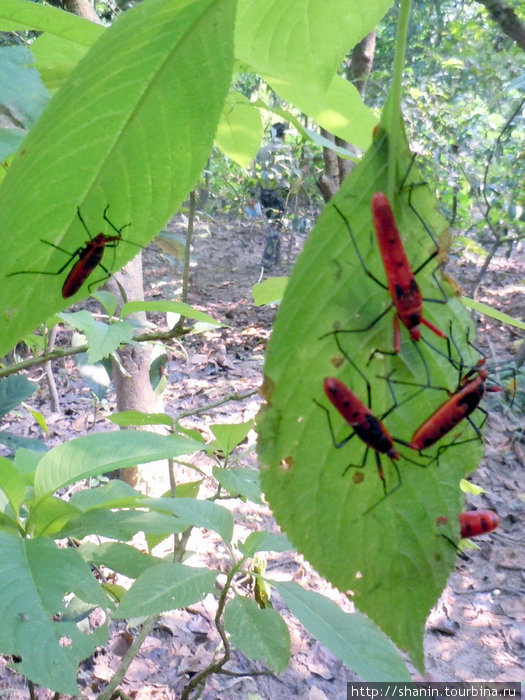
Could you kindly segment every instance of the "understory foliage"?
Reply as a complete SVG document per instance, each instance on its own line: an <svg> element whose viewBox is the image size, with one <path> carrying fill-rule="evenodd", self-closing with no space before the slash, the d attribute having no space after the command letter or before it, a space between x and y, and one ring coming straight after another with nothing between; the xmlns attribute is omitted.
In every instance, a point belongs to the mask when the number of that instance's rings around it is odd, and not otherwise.
<svg viewBox="0 0 525 700"><path fill-rule="evenodd" d="M13 372L68 355L79 355L79 368L92 377L124 343L162 342L176 336L173 314L216 328L220 321L175 299L118 304L109 292L96 292L101 313L65 309L80 302L159 233L194 188L212 194L207 211L219 207L242 213L260 174L255 165L245 180L241 171L254 161L269 121L287 121L290 137L280 170L299 210L319 206L314 183L324 145L319 125L356 149L339 153L360 162L314 228L288 285L265 363L264 397L267 403L257 425L263 476L243 465L238 450L253 424L214 425L211 443L166 414L121 413L111 418L122 430L84 436L52 447L2 432L5 456L0 457L0 567L2 571L0 653L13 656L13 667L32 683L75 696L79 664L107 642L111 620L130 620L141 625L132 649L135 654L160 613L190 605L211 594L217 598L216 627L223 644L214 662L190 679L181 697L197 697L209 675L224 669L233 646L276 673L285 669L290 659L290 634L280 614L272 606L269 593L276 592L302 624L364 680L409 680L409 671L391 639L423 669L423 623L452 569L456 552L435 525L442 518L450 541L459 540L460 478L476 467L482 448L474 427L466 424L424 456L401 447L399 464L384 458L381 468L357 438L340 451L331 442L330 425L341 440L349 428L334 410L323 409L323 378L337 375L365 400L367 389L374 414L384 417L392 434L406 444L414 427L462 383L462 378L480 359L470 344L471 324L455 289L436 278L445 227L430 191L420 183L443 162L442 153L456 151L464 166L444 202L462 226L470 215L472 196L488 195L483 170L476 165L480 144L490 151L513 106L501 113L480 91L469 67L487 36L476 12L452 2L431 6L442 12L439 37L420 3L415 3L406 96L409 130L436 134L437 147L423 146L427 158L411 159L399 106L390 101L374 139L378 116L340 74L340 65L355 44L383 20L371 98L376 107L385 104L394 37L389 1L334 0L324 3L247 0L146 0L119 15L107 28L43 4L4 0L0 4L1 60L0 96L6 126L0 131L0 218L13 243L0 260L0 306L3 322L0 353L10 353L23 340L35 357L0 370L0 416L31 397L35 385ZM442 295L439 304L425 304L425 316L452 339L414 345L403 327L401 353L391 355L393 314L386 291L370 277L385 279L371 223L370 198L377 191L388 192L424 297ZM264 553L287 551L295 547L361 610L345 614L332 601L297 584L273 580L264 570ZM516 149L512 123L491 159L492 198L483 211L498 230L520 218L505 177ZM231 511L216 501L225 496L261 504L264 494L286 536L260 531L239 538ZM150 498L109 473L165 459L172 488L160 497ZM193 566L186 544L194 527L213 531L226 555L216 567ZM50 352L51 336L58 323L76 330L69 347ZM156 332L133 316L137 311L165 314L167 331ZM516 77L504 42L500 47L499 86ZM453 40L466 48L458 62L441 60L436 49ZM98 697L108 700L121 682L129 658ZM178 463L195 470L195 480L182 484L177 478ZM63 283L71 272L81 288L64 299ZM197 465L199 452L216 461L211 473ZM152 550L169 539L171 554L161 560ZM157 391L162 392L162 365L150 374ZM234 584L247 575L252 583L248 595ZM101 266L95 270L96 240L103 240ZM129 543L140 532L145 540L142 550ZM368 270L354 252L349 225ZM467 119L460 97L476 107ZM45 431L45 416L31 408L34 418ZM359 338L343 331L368 326ZM131 579L127 587L114 574ZM477 64L478 77L489 69Z"/></svg>

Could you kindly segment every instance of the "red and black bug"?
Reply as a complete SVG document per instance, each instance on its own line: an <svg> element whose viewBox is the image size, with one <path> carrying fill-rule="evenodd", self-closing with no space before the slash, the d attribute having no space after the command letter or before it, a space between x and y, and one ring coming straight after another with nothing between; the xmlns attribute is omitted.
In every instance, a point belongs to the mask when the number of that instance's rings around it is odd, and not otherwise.
<svg viewBox="0 0 525 700"><path fill-rule="evenodd" d="M62 295L65 300L77 293L84 283L95 269L100 266L106 274L104 277L93 282L89 285L89 289L111 276L110 271L101 263L106 248L115 248L122 239L122 231L131 224L126 224L119 229L107 218L108 204L103 213L103 218L117 234L109 236L101 232L92 238L78 207L77 214L89 238L84 247L80 247L72 253L51 242L42 239L43 242L67 254L69 258L66 263L55 272L30 270L11 273L7 275L8 277L24 274L60 275L77 257L62 286Z"/></svg>
<svg viewBox="0 0 525 700"><path fill-rule="evenodd" d="M393 406L379 418L371 411L371 387L366 377L341 347L337 335L335 339L340 350L367 385L368 407L342 381L333 377L326 378L323 383L324 392L331 403L353 430L350 434L341 440L337 441L334 432L329 412L327 408L314 399L315 403L326 413L333 446L338 449L347 444L356 434L367 447L361 464L350 464L345 468L343 475L352 467L362 468L366 465L369 449L373 450L375 456L377 471L383 487L384 497L364 511L364 515L399 488L402 482L401 476L397 463L401 456L394 444L395 442L407 446L405 442L392 437L382 421L398 406ZM396 485L388 490L383 468L380 457L383 454L389 457L396 473L397 479ZM429 465L418 463L403 455L404 460L423 468Z"/></svg>
<svg viewBox="0 0 525 700"><path fill-rule="evenodd" d="M474 510L462 512L458 516L460 527L460 535L461 539L477 537L495 530L499 526L500 522L499 516L496 512L488 510ZM439 533L441 537L447 540L454 548L457 552L459 556L465 560L468 560L461 547L447 535L443 533ZM445 526L448 522L447 516L439 516L436 521L437 526Z"/></svg>
<svg viewBox="0 0 525 700"><path fill-rule="evenodd" d="M479 405L486 391L494 392L501 391L501 386L487 386L486 381L489 375L483 367L485 360L483 359L463 377L460 388L455 392L425 420L413 434L409 444L412 449L420 451L433 445L449 432L464 419L468 420L481 439L480 430L470 418L470 416L476 408L483 410Z"/></svg>
<svg viewBox="0 0 525 700"><path fill-rule="evenodd" d="M389 291L392 300L390 305L379 315L364 327L358 329L342 330L336 332L349 333L364 332L370 330L391 308L395 308L394 323L394 354L399 353L401 346L399 320L407 329L412 339L417 342L421 337L421 323L426 326L440 337L447 338L445 334L423 316L423 301L430 301L438 303L447 303L447 298L443 289L435 276L435 270L433 274L444 299L425 299L414 277L435 258L438 252L438 248L413 271L411 267L403 245L390 203L385 194L376 191L371 200L372 217L387 282L383 282L368 269L357 244L350 223L338 206L334 204L335 209L344 222L359 260L366 274L384 289Z"/></svg>
<svg viewBox="0 0 525 700"><path fill-rule="evenodd" d="M495 511L487 510L473 510L460 513L458 516L460 524L460 533L462 538L467 538L476 537L490 532L496 529L500 523L500 517Z"/></svg>

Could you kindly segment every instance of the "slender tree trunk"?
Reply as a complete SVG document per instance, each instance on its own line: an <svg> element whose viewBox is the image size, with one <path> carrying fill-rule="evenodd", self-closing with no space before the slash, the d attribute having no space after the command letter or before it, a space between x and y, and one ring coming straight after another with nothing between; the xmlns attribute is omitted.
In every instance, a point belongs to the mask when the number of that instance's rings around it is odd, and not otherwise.
<svg viewBox="0 0 525 700"><path fill-rule="evenodd" d="M152 388L149 375L152 348L150 344L140 343L136 345L129 344L118 350L118 360L112 359L112 378L116 392L118 412L134 410L148 413L163 411L162 401L156 395ZM142 254L140 253L108 282L106 286L118 299L118 310L124 302L121 292L123 290L127 301L144 301L142 267ZM119 477L134 487L139 487L147 493L152 490L152 477L156 478L167 472L167 465L163 462L160 469L147 465L120 470ZM145 312L138 312L131 315L136 321L144 321L146 317Z"/></svg>
<svg viewBox="0 0 525 700"><path fill-rule="evenodd" d="M367 82L372 67L375 48L376 35L374 31L367 35L355 46L346 70L346 78L353 83L363 98ZM338 190L343 181L354 167L353 161L338 157L330 148L324 148L324 155L325 171L318 181L318 185L325 200L328 201ZM336 144L354 153L358 153L354 146L322 129L322 135Z"/></svg>
<svg viewBox="0 0 525 700"><path fill-rule="evenodd" d="M486 8L494 22L499 25L502 31L510 38L525 52L525 24L521 21L512 7L502 0L476 0Z"/></svg>

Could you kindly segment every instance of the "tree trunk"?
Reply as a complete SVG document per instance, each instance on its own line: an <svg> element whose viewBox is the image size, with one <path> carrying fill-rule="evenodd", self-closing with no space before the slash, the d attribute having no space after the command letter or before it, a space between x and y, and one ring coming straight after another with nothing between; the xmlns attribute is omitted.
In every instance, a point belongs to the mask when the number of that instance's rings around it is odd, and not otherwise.
<svg viewBox="0 0 525 700"><path fill-rule="evenodd" d="M493 21L500 26L501 30L517 44L521 49L525 51L525 25L519 18L513 8L501 0L478 0L488 11Z"/></svg>
<svg viewBox="0 0 525 700"><path fill-rule="evenodd" d="M149 413L163 411L162 401L156 395L152 388L149 375L152 348L151 344L141 343L137 345L129 344L118 350L119 362L112 358L112 379L116 391L118 412L133 410ZM127 301L144 301L141 252L105 285L118 299L117 309L121 308L124 302L119 285L123 290ZM119 477L134 487L139 487L149 494L153 487L151 477L156 478L166 474L165 486L164 490L168 489L167 470L166 462L159 468L152 468L152 464L120 470ZM136 312L129 317L143 322L146 318L145 312ZM148 426L148 431L153 428Z"/></svg>
<svg viewBox="0 0 525 700"><path fill-rule="evenodd" d="M367 82L372 67L375 48L376 33L373 31L365 37L354 47L351 59L346 68L346 78L353 83L363 98ZM338 190L342 183L354 166L354 162L348 159L341 158L328 148L324 148L324 155L325 171L318 181L318 185L325 200L328 201ZM357 154L357 151L354 146L322 129L322 135L337 145Z"/></svg>

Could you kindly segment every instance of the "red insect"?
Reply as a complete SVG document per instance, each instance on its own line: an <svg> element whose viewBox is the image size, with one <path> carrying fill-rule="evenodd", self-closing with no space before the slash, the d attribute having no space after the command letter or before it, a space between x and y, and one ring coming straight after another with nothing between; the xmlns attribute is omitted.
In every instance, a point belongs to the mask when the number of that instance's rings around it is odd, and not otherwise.
<svg viewBox="0 0 525 700"><path fill-rule="evenodd" d="M495 512L490 510L474 510L472 511L466 511L458 515L460 526L460 533L462 538L467 538L474 537L485 534L492 531L498 527L500 523L499 515Z"/></svg>
<svg viewBox="0 0 525 700"><path fill-rule="evenodd" d="M389 200L382 192L376 192L372 198L372 215L377 238L388 284L388 288L396 311L394 318L394 352L400 352L400 338L399 319L409 332L412 339L417 341L421 338L420 325L424 324L437 335L443 338L447 337L444 333L422 316L422 308L423 298L414 276L422 267L413 272L405 252ZM423 265L427 264L437 254L437 250Z"/></svg>
<svg viewBox="0 0 525 700"><path fill-rule="evenodd" d="M56 272L36 271L21 271L8 274L7 277L24 274L60 275L71 263L77 256L77 260L73 265L62 286L62 295L64 299L71 297L78 291L97 266L101 267L107 276L90 284L90 289L103 280L108 278L112 275L107 268L102 265L102 259L106 248L115 248L122 239L121 231L131 224L126 224L118 230L107 217L107 211L110 205L107 205L103 213L103 218L117 234L112 236L101 233L92 238L90 233L83 219L78 207L77 214L90 240L82 247L71 253L53 243L43 240L43 242L69 255L68 261Z"/></svg>
<svg viewBox="0 0 525 700"><path fill-rule="evenodd" d="M460 388L455 392L428 418L422 424L414 433L408 445L412 449L419 451L432 446L448 433L459 423L466 418L475 429L478 437L481 437L479 428L470 420L469 416L479 405L485 391L495 392L501 391L501 387L497 386L486 387L486 381L489 372L482 368L485 360L483 359L463 377Z"/></svg>
<svg viewBox="0 0 525 700"><path fill-rule="evenodd" d="M401 346L399 320L404 324L414 341L418 341L421 337L420 325L424 324L440 337L447 338L443 332L423 317L423 300L446 304L447 298L436 277L434 277L444 297L442 300L432 299L424 299L414 276L427 265L438 253L437 248L416 270L412 270L404 248L390 203L385 194L378 192L373 195L371 203L373 222L387 281L387 286L367 268L347 219L335 203L334 207L343 220L350 235L355 251L366 274L384 289L389 291L392 302L383 312L364 328L338 331L351 333L369 331L393 306L396 312L394 318L394 353L399 353Z"/></svg>
<svg viewBox="0 0 525 700"><path fill-rule="evenodd" d="M328 399L345 420L353 429L352 433L341 441L337 442L334 435L329 414L326 408L316 401L317 405L321 407L327 413L333 443L336 448L341 448L356 435L368 446L361 467L366 463L369 448L374 449L378 474L382 482L385 495L387 494L387 486L379 454L385 454L393 460L399 459L399 454L394 446L393 439L383 424L361 400L342 382L336 378L325 378L323 385L324 390ZM401 479L397 465L393 462L399 482L391 492L400 487ZM344 473L353 465L349 465L342 474Z"/></svg>
<svg viewBox="0 0 525 700"><path fill-rule="evenodd" d="M367 447L361 465L348 465L343 473L353 466L363 468L366 464L369 448L374 451L378 475L382 482L384 497L364 511L363 516L401 486L401 476L396 461L401 457L394 445L394 441L406 445L404 441L392 437L381 421L396 407L393 406L379 418L374 415L370 408L371 402L371 390L370 385L366 377L340 346L339 340L336 335L336 341L340 349L366 384L367 388L368 402L368 407L342 382L336 378L330 377L324 380L323 387L327 398L349 425L353 428L353 432L341 441L336 441L328 409L314 399L315 403L326 412L333 445L337 448L341 448L357 435ZM391 460L397 476L397 484L388 491L385 477L380 457L381 453L387 455ZM423 468L429 465L419 463L403 456L409 462Z"/></svg>

